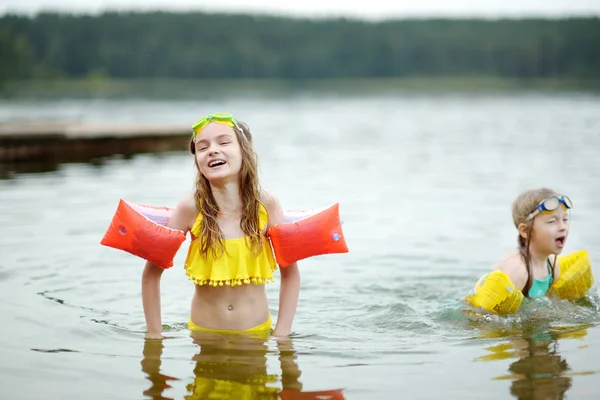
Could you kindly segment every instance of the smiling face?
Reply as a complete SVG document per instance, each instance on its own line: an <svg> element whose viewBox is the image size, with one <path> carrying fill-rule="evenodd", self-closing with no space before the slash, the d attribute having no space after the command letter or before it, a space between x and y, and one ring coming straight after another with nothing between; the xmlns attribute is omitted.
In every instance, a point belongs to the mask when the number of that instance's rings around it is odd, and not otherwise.
<svg viewBox="0 0 600 400"><path fill-rule="evenodd" d="M569 233L569 213L563 206L559 206L557 210L550 212L545 211L541 213L534 218L531 237L531 247L541 254L553 254L557 255L561 253Z"/></svg>
<svg viewBox="0 0 600 400"><path fill-rule="evenodd" d="M213 189L231 182L237 183L243 209L240 222L240 228L250 240L250 246L256 254L262 250L263 238L259 225L260 183L258 176L258 160L252 144L252 135L248 126L238 119L233 128L226 123L212 122L198 130L196 136L190 140L190 150L194 157L197 169L196 186L194 196L199 212L203 216L200 235L206 239L201 242L199 252L205 255L212 251L218 252L225 250L222 234L217 219L220 210L213 193Z"/></svg>
<svg viewBox="0 0 600 400"><path fill-rule="evenodd" d="M242 154L239 142L233 128L224 124L211 122L199 132L195 139L195 158L198 169L203 176L212 184L225 182L238 179L242 164Z"/></svg>

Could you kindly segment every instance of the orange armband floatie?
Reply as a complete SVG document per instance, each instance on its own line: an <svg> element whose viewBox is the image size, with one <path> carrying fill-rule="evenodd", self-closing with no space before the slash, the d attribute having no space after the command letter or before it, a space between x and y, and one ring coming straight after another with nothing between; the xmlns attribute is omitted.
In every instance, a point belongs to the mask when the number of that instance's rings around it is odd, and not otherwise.
<svg viewBox="0 0 600 400"><path fill-rule="evenodd" d="M174 258L186 237L184 232L167 226L174 209L166 207L145 206L121 199L110 224L101 242L102 245L125 251L148 261L164 269L172 267ZM271 226L267 232L277 263L283 267L288 266L299 260L318 255L348 252L339 217L339 203L325 208L308 210L292 210L284 212L285 223Z"/></svg>
<svg viewBox="0 0 600 400"><path fill-rule="evenodd" d="M342 229L339 214L339 204L337 203L325 208L309 210L292 210L284 212L287 222L269 227L268 233L277 262L280 266L285 267L305 258L324 254L347 253L348 249Z"/></svg>
<svg viewBox="0 0 600 400"><path fill-rule="evenodd" d="M174 209L162 207L145 206L121 199L110 224L101 242L102 245L125 251L129 253L140 257L164 269L172 267L174 258L181 245L185 240L185 235L183 231L167 227L168 222Z"/></svg>

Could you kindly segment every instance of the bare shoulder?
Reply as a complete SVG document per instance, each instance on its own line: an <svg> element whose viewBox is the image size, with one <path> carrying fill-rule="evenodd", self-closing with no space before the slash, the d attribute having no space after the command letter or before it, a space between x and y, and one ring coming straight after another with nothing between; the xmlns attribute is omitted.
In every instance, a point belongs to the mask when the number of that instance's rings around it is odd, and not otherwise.
<svg viewBox="0 0 600 400"><path fill-rule="evenodd" d="M263 188L261 188L260 193L260 202L267 208L273 207L279 204L279 200L278 198L273 192Z"/></svg>
<svg viewBox="0 0 600 400"><path fill-rule="evenodd" d="M498 270L507 274L510 278L513 284L521 291L525 286L528 278L525 264L519 251L516 250L509 253L500 260L493 268L493 270Z"/></svg>
<svg viewBox="0 0 600 400"><path fill-rule="evenodd" d="M185 232L189 231L193 225L198 213L198 207L197 209L194 193L187 193L180 200L174 210L168 225L173 228L181 230Z"/></svg>
<svg viewBox="0 0 600 400"><path fill-rule="evenodd" d="M269 225L275 225L284 222L284 215L282 207L280 202L278 198L274 193L263 188L261 188L259 201L263 204L267 212L269 220Z"/></svg>
<svg viewBox="0 0 600 400"><path fill-rule="evenodd" d="M197 213L198 209L196 203L195 195L193 192L189 192L182 197L177 205L177 210L178 208L181 212L190 213Z"/></svg>

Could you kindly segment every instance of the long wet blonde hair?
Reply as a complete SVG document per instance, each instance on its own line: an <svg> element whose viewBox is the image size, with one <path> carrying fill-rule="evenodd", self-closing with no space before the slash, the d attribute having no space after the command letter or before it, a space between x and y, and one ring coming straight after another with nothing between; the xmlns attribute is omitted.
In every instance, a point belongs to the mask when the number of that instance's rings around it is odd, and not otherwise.
<svg viewBox="0 0 600 400"><path fill-rule="evenodd" d="M246 242L255 254L259 254L262 248L262 241L259 223L260 186L258 175L258 159L252 145L252 136L248 126L243 122L237 120L237 126L232 127L241 150L242 162L239 177L240 196L242 201L242 213L240 226L246 237ZM200 253L205 256L212 250L214 257L222 255L225 250L223 233L219 227L217 218L219 213L219 208L213 195L209 181L202 174L195 158L197 173L195 188L195 201L199 211L202 215ZM190 152L195 155L195 137L190 140Z"/></svg>
<svg viewBox="0 0 600 400"><path fill-rule="evenodd" d="M519 232L517 241L519 250L527 269L528 277L527 282L522 292L527 298L533 282L533 273L531 263L531 256L529 248L533 231L534 218L526 222L528 215L534 211L539 204L541 202L548 197L556 194L557 192L551 189L543 187L526 191L522 193L513 201L512 214L514 225L518 230L520 224L526 224L526 238ZM553 276L556 262L556 257L552 266Z"/></svg>

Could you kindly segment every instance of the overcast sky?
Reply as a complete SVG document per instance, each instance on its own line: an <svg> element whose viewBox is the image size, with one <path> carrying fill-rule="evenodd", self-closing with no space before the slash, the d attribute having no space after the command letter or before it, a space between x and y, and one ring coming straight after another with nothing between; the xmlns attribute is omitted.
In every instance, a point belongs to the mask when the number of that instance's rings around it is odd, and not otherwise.
<svg viewBox="0 0 600 400"><path fill-rule="evenodd" d="M0 0L0 13L4 14L8 11L33 14L43 10L65 11L90 13L106 10L193 10L264 13L303 16L338 16L361 17L372 19L417 16L481 16L486 17L509 16L553 16L576 15L600 15L600 0L428 0L406 1L380 0L343 1L339 0L302 0L298 1L272 0Z"/></svg>

